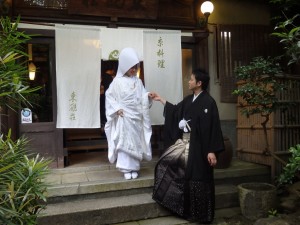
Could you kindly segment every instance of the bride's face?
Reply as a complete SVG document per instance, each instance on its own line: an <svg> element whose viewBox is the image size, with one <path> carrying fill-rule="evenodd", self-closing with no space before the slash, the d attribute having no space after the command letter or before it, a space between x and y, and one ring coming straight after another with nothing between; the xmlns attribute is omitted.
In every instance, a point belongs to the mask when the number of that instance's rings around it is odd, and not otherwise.
<svg viewBox="0 0 300 225"><path fill-rule="evenodd" d="M127 71L126 75L129 76L135 76L137 74L138 68L138 64L136 64L136 65L132 67Z"/></svg>

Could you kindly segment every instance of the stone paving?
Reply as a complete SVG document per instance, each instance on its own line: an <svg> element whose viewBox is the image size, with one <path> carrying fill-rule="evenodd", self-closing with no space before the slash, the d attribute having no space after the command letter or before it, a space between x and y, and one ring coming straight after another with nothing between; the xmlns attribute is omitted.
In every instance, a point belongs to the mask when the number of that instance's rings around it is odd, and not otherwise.
<svg viewBox="0 0 300 225"><path fill-rule="evenodd" d="M76 193L88 193L90 190L89 184L99 184L98 186L102 188L108 188L102 183L113 183L117 182L119 188L124 185L128 188L128 183L123 179L123 175L115 169L115 165L112 165L105 161L103 161L99 166L99 159L97 159L97 164L89 164L84 166L81 164L78 166L71 166L66 169L55 169L47 176L46 180L55 186L55 188L49 190L49 196L58 196L71 195L70 191ZM195 225L198 223L192 223L175 216L166 216L157 218L114 224L118 225L182 225L186 224ZM234 223L228 222L228 218L232 218L237 217L242 218L239 206L236 208L228 208L216 210L216 217L212 225L251 225L254 223L237 221L236 219ZM144 182L153 182L148 178L153 177L153 168L149 169L149 164L145 163L140 171L139 184L134 184L137 185L147 186L151 185ZM219 170L215 178L221 177L230 172L230 176L233 177L238 176L240 170L235 170L234 174L228 170ZM240 162L235 162L232 166L237 168L241 168ZM253 165L251 164L243 163L243 168L249 167L250 169ZM68 189L69 194L64 192L67 186L71 186L74 188ZM292 223L282 223L284 224L295 225ZM300 216L298 214L298 221L300 220ZM73 163L76 159L74 156ZM148 163L155 163L155 161ZM254 172L256 169L250 171Z"/></svg>

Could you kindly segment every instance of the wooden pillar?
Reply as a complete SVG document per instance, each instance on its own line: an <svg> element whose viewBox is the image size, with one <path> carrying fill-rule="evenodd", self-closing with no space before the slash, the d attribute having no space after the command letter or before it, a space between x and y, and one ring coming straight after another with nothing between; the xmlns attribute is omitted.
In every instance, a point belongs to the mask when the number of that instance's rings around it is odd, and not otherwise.
<svg viewBox="0 0 300 225"><path fill-rule="evenodd" d="M206 29L202 29L204 30L197 30L193 31L193 36L195 39L195 46L196 44L195 53L195 66L202 69L208 73L209 73L209 69L208 52L208 41L209 31Z"/></svg>

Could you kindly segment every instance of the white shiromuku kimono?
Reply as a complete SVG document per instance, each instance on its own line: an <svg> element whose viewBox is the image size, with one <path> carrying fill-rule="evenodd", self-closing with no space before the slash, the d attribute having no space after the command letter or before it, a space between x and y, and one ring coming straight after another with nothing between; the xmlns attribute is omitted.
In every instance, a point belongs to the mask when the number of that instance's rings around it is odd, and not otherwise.
<svg viewBox="0 0 300 225"><path fill-rule="evenodd" d="M149 100L148 93L144 87L142 81L136 76L129 77L124 75L130 68L139 63L137 57L133 54L132 59L126 55L126 60L122 60L121 53L119 60L119 65L117 74L106 93L106 113L107 121L105 127L105 131L108 142L108 158L111 164L112 163L116 162L116 167L122 172L139 171L140 167L140 163L143 159L149 161L152 159L152 155L150 139L152 134L151 122L150 121L149 110L152 100ZM118 110L123 109L123 117L117 115ZM124 52L128 54L132 54L132 51Z"/></svg>

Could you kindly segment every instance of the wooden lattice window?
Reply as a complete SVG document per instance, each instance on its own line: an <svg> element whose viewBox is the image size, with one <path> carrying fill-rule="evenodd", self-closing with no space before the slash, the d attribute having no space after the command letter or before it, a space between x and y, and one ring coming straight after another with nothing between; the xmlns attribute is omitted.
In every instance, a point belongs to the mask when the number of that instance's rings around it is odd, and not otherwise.
<svg viewBox="0 0 300 225"><path fill-rule="evenodd" d="M253 57L262 56L276 56L280 55L279 50L279 42L275 38L270 35L273 31L273 27L261 25L217 25L217 36L218 68L218 75L221 87L221 102L228 103L236 103L237 97L232 95L232 91L236 88L236 82L234 74L234 68L238 66L245 65L251 61Z"/></svg>

